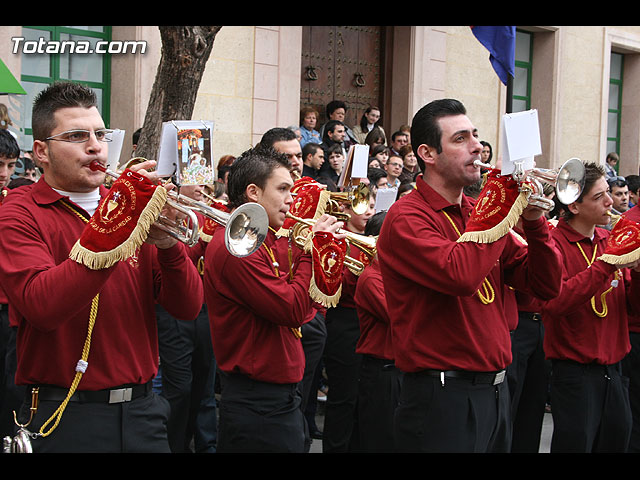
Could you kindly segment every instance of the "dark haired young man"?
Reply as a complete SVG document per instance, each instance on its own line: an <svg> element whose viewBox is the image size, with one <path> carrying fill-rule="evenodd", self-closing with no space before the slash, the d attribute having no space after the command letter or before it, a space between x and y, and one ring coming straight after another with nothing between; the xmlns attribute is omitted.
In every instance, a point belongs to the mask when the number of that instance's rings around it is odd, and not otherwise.
<svg viewBox="0 0 640 480"><path fill-rule="evenodd" d="M4 253L0 268L0 281L9 298L12 325L18 326L16 384L27 386L27 395L17 419L37 436L32 441L35 452L169 452L166 425L168 404L152 392L151 382L158 369L158 342L154 307L158 302L178 318L192 320L200 310L203 290L197 270L187 256L185 246L155 227L151 227L146 243L140 246L136 255L107 268L93 270L69 258L70 252L108 190L102 185L106 174L89 168L92 161L107 164L109 133L96 106L96 96L92 90L79 84L63 82L51 85L35 98L32 117L35 158L45 171L38 183L14 190L0 210ZM87 365L81 362L86 338L91 340ZM37 388L37 410L30 421L33 388ZM144 169L156 163L140 163L137 171L152 178ZM73 395L64 403L75 384L77 373L83 374ZM54 413L63 405L61 419Z"/></svg>
<svg viewBox="0 0 640 480"><path fill-rule="evenodd" d="M386 215L377 246L389 313L396 367L404 373L400 402L395 414L398 451L445 452L508 452L510 447L510 400L504 372L512 358L508 315L505 311L505 296L509 286L545 298L553 298L559 291L560 263L541 210L528 206L521 215L529 249L508 234L491 243L458 242L475 203L463 194L463 188L480 180L480 169L473 162L479 160L482 147L464 106L457 100L445 99L432 102L418 111L412 120L411 141L423 174L416 179L416 190L395 202Z"/></svg>
<svg viewBox="0 0 640 480"><path fill-rule="evenodd" d="M208 305L213 346L221 375L221 389L218 452L303 452L305 448L305 422L301 408L300 384L305 368L305 357L298 330L308 318L313 304L308 292L312 275L311 256L305 253L295 256L295 263L291 265L287 254L276 241L275 232L282 226L293 199L290 193L293 182L287 157L273 150L257 147L242 154L233 164L228 181L229 206L232 210L247 202L255 202L263 206L269 218L269 234L260 249L248 257L238 258L229 254L224 244L224 230L217 229L207 249L205 259L205 298ZM311 231L334 231L343 224L331 216L325 215L318 219Z"/></svg>
<svg viewBox="0 0 640 480"><path fill-rule="evenodd" d="M5 365L5 359L15 357L15 338L16 328L9 325L9 309L7 296L0 285L0 382L0 436L4 437L13 432L12 407L15 402L14 395L13 375L15 372L15 366L13 360ZM9 191L7 187L15 170L16 165L20 152L19 146L15 138L8 130L0 129L0 208ZM11 351L7 357L7 348Z"/></svg>
<svg viewBox="0 0 640 480"><path fill-rule="evenodd" d="M637 311L640 295L640 279L636 262L630 265L616 266L599 259L607 247L609 232L599 227L609 222L609 213L613 205L604 169L595 163L586 163L586 178L582 194L576 202L564 207L564 213L552 235L563 259L562 286L557 297L543 304L542 315L545 327L544 348L546 356L552 363L551 386L552 410L554 428L551 446L551 452L626 452L631 430L631 416L628 393L628 380L622 375L620 362L630 350L628 311Z"/></svg>

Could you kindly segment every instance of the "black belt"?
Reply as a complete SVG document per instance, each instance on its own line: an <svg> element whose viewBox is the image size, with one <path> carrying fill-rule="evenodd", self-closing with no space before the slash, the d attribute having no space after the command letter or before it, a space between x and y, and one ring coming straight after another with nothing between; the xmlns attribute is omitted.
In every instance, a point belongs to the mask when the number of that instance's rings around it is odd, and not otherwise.
<svg viewBox="0 0 640 480"><path fill-rule="evenodd" d="M95 391L75 391L68 401L86 403L119 403L131 401L146 395L152 390L152 381L145 384L130 385ZM30 400L32 388L38 388L38 399L44 401L62 401L66 399L69 389L54 386L42 385L34 385L25 392Z"/></svg>
<svg viewBox="0 0 640 480"><path fill-rule="evenodd" d="M506 370L502 370L497 372L476 372L456 370L447 371L435 370L425 370L421 372L434 377L438 377L442 379L451 378L467 380L475 384L484 384L497 385L502 383L506 376Z"/></svg>
<svg viewBox="0 0 640 480"><path fill-rule="evenodd" d="M519 311L519 317L527 319L530 319L534 321L540 321L541 319L541 314L536 312L533 312Z"/></svg>

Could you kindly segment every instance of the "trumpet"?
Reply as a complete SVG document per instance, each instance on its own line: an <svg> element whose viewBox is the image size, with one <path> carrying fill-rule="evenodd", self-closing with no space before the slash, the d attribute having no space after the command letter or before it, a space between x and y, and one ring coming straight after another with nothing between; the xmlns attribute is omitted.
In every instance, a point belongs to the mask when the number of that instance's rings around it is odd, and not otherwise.
<svg viewBox="0 0 640 480"><path fill-rule="evenodd" d="M566 161L557 169L550 169L534 168L526 172L522 172L522 163L516 163L516 169L512 175L514 179L519 183L527 180L531 188L531 194L529 197L529 204L539 207L549 212L556 206L552 199L545 198L541 181L555 187L556 196L560 202L566 205L570 204L576 201L581 194L584 187L585 177L585 170L583 162L579 159L574 157ZM478 160L473 163L479 167L491 168L495 168L491 165L485 164Z"/></svg>
<svg viewBox="0 0 640 480"><path fill-rule="evenodd" d="M185 215L187 222L182 221L178 222L161 214L155 222L156 226L178 240L189 246L195 245L199 238L199 232L198 219L195 213L196 211L225 228L225 246L232 255L239 257L244 257L252 254L261 246L265 239L268 231L268 217L263 207L256 203L249 202L229 213L213 208L208 205L172 191L168 191L167 204ZM117 174L109 170L95 160L90 166L93 171L99 170L114 178L119 178Z"/></svg>
<svg viewBox="0 0 640 480"><path fill-rule="evenodd" d="M369 206L370 191L368 186L363 183L359 183L355 189L342 192L330 192L329 210L332 212L338 212L339 208L338 203L342 203L349 204L353 212L358 215L365 213Z"/></svg>
<svg viewBox="0 0 640 480"><path fill-rule="evenodd" d="M337 229L336 234L344 234L348 245L355 245L366 254L369 258L373 258L376 253L376 249L377 237L371 237L355 233L342 229ZM316 223L316 219L304 219L287 212L286 217L295 221L296 225L292 229L291 237L293 241L299 248L303 249L309 232L305 233L305 230L310 230ZM345 258L345 264L354 274L359 275L364 271L365 266L363 262L348 255Z"/></svg>
<svg viewBox="0 0 640 480"><path fill-rule="evenodd" d="M345 221L349 219L349 215L344 213L341 211L340 204L349 204L352 211L358 215L365 213L369 206L370 192L369 188L365 183L360 183L355 189L342 192L329 192L329 199L327 203L327 213L340 218ZM290 194L294 197L298 194L294 192Z"/></svg>

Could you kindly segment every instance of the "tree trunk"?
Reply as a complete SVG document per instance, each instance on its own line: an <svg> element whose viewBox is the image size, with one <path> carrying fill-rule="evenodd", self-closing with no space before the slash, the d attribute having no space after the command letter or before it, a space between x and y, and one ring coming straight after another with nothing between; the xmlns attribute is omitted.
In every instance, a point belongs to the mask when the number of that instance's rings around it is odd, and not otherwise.
<svg viewBox="0 0 640 480"><path fill-rule="evenodd" d="M222 26L159 26L162 44L162 53L148 105L142 130L136 149L136 156L152 159L157 159L162 123L171 120L191 120L198 90L206 65L213 47L215 37Z"/></svg>

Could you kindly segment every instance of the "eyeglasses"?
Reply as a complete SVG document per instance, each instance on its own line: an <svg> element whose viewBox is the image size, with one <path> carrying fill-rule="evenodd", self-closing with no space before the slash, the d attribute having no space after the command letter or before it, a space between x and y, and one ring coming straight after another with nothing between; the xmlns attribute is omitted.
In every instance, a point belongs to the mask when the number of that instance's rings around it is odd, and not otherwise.
<svg viewBox="0 0 640 480"><path fill-rule="evenodd" d="M90 139L92 131L78 129L76 130L69 130L46 138L45 141L51 140L62 141L73 143L82 143L86 142ZM93 132L97 140L101 142L111 142L114 131L110 129L101 129L93 131Z"/></svg>

